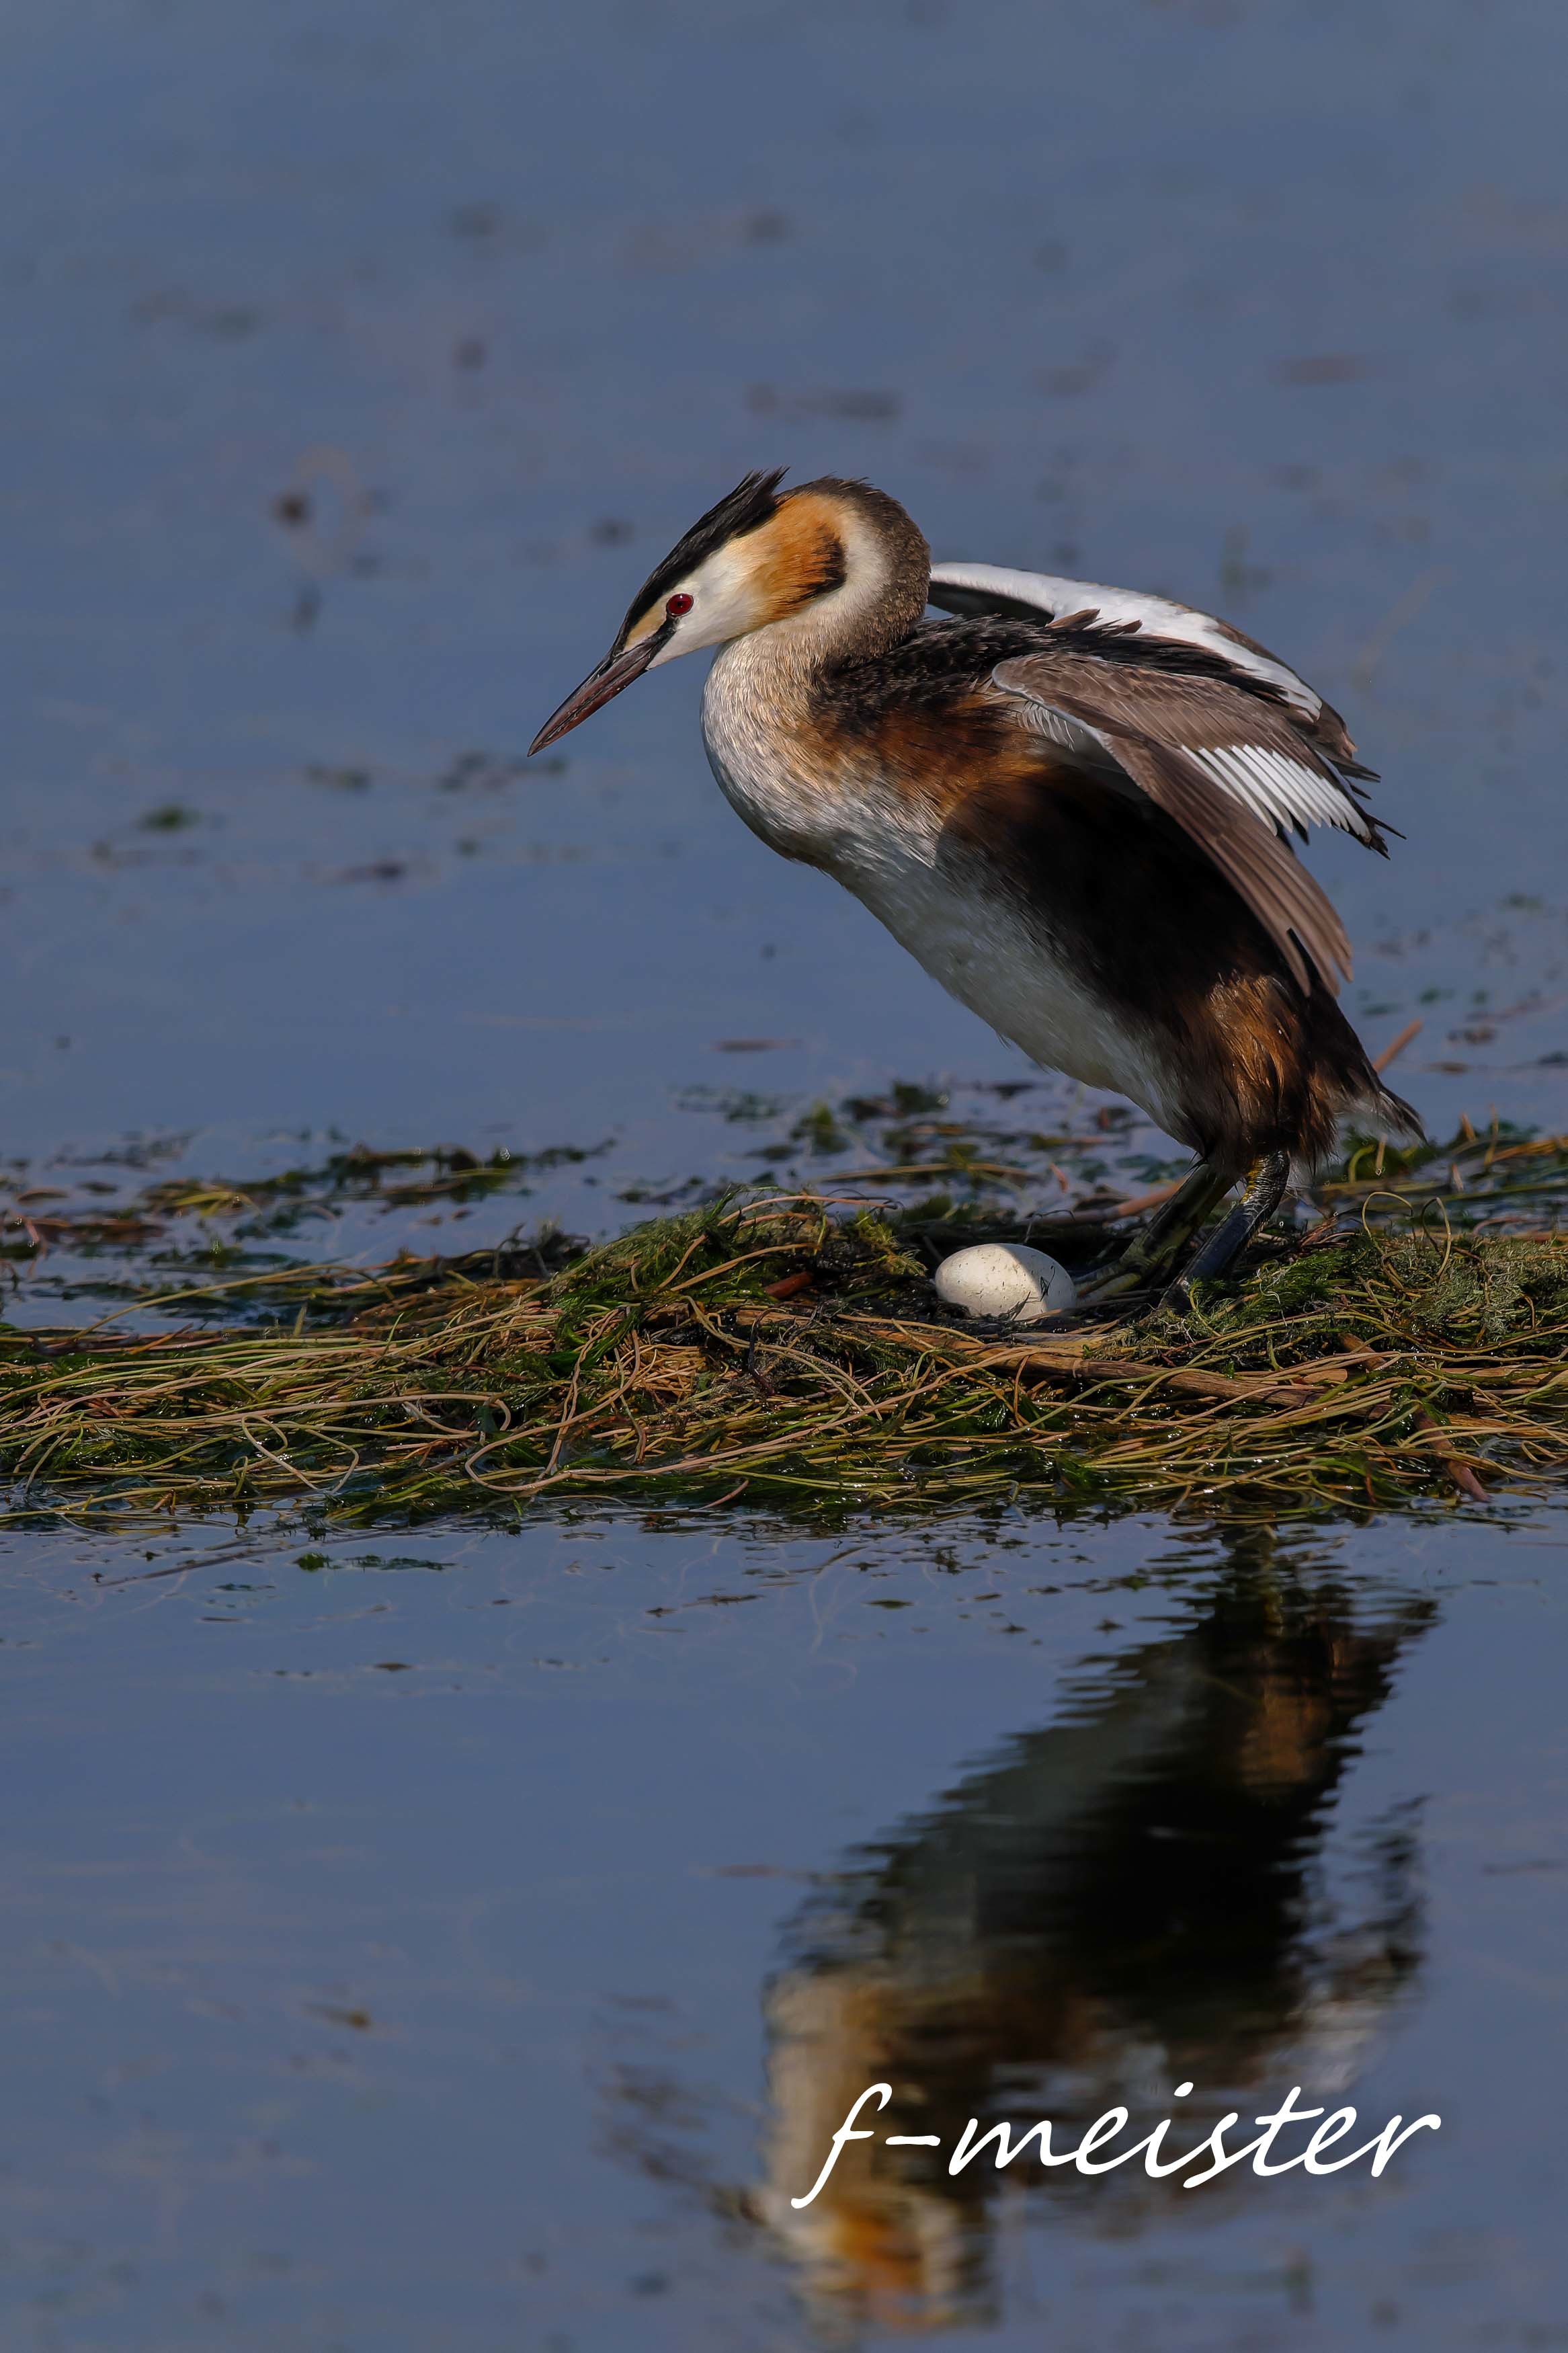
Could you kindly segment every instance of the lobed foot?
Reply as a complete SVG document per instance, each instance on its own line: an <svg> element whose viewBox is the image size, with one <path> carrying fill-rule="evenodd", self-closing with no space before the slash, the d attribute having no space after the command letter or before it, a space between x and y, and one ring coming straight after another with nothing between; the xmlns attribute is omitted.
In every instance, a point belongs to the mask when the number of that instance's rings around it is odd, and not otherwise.
<svg viewBox="0 0 1568 2353"><path fill-rule="evenodd" d="M1277 1211L1289 1183L1290 1162L1289 1154L1281 1151L1268 1155L1260 1164L1243 1200L1228 1214L1167 1293L1168 1302L1179 1314L1187 1314L1193 1303L1192 1287L1196 1282L1215 1280L1227 1272L1258 1229Z"/></svg>
<svg viewBox="0 0 1568 2353"><path fill-rule="evenodd" d="M1134 1292L1152 1289L1173 1273L1192 1239L1232 1187L1235 1175L1201 1162L1176 1193L1128 1247L1119 1262L1097 1282L1079 1287L1079 1303L1091 1305ZM1290 1155L1280 1151L1268 1155L1258 1165L1243 1200L1232 1209L1165 1292L1166 1303L1184 1314L1191 1309L1193 1283L1215 1280L1226 1272L1255 1234L1279 1207L1289 1180Z"/></svg>
<svg viewBox="0 0 1568 2353"><path fill-rule="evenodd" d="M1132 1293L1158 1288L1177 1268L1192 1240L1235 1183L1235 1174L1200 1161L1171 1199L1157 1211L1106 1273L1079 1286L1079 1303L1094 1304Z"/></svg>

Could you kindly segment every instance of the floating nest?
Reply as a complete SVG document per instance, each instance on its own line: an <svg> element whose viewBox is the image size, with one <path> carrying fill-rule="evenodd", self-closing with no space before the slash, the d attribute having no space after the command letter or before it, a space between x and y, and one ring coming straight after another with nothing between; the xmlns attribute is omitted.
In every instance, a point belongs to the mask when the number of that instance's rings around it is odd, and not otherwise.
<svg viewBox="0 0 1568 2353"><path fill-rule="evenodd" d="M1568 1139L1501 1141L1466 1131L1436 1154L1358 1145L1317 1198L1318 1223L1261 1242L1236 1282L1207 1287L1184 1320L1153 1305L1018 1329L944 1320L929 1282L933 1265L965 1240L1024 1234L1080 1268L1105 1250L1127 1202L1028 1225L937 1194L901 1209L826 1194L724 1196L590 1249L549 1239L455 1258L401 1257L374 1271L297 1265L139 1298L139 1311L185 1316L177 1329L0 1330L0 1473L12 1483L10 1517L312 1504L327 1521L515 1508L560 1498L750 1499L880 1510L1035 1497L1105 1505L1299 1512L1381 1507L1436 1494L1472 1502L1558 1480L1568 1463L1568 1237L1555 1223L1568 1195Z"/></svg>

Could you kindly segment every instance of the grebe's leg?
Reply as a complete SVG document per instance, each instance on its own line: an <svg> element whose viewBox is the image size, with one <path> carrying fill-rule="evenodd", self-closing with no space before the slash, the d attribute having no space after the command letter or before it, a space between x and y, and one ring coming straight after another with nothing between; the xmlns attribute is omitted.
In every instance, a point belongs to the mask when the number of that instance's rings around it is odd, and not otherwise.
<svg viewBox="0 0 1568 2353"><path fill-rule="evenodd" d="M1170 1293L1170 1303L1184 1312L1191 1303L1191 1289L1194 1282L1215 1279L1226 1272L1259 1228L1276 1212L1287 1188L1290 1167L1290 1154L1282 1150L1268 1154L1259 1164L1246 1195L1202 1247Z"/></svg>
<svg viewBox="0 0 1568 2353"><path fill-rule="evenodd" d="M1089 1304L1152 1287L1173 1269L1194 1236L1236 1182L1236 1171L1200 1160L1170 1200L1165 1202L1131 1242L1119 1261L1098 1281L1091 1279L1079 1289L1079 1302Z"/></svg>

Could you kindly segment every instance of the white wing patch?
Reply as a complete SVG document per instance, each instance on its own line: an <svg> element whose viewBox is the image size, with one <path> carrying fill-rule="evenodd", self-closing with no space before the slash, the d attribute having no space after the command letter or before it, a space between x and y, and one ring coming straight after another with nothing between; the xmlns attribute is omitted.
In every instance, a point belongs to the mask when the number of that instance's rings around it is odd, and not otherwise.
<svg viewBox="0 0 1568 2353"><path fill-rule="evenodd" d="M1105 736L1097 730L1031 695L1026 698L1019 717L1031 733L1039 734L1061 747L1099 763L1118 766ZM1018 692L1009 687L1006 691Z"/></svg>
<svg viewBox="0 0 1568 2353"><path fill-rule="evenodd" d="M1199 748L1179 744L1172 745L1249 811L1281 834L1316 822L1346 831L1366 845L1375 839L1371 821L1345 789L1313 765L1267 747L1244 744L1220 748ZM1113 736L1075 718L1045 701L1038 693L1008 680L994 672L994 683L1020 701L1020 720L1029 730L1067 749L1126 775L1116 757Z"/></svg>
<svg viewBox="0 0 1568 2353"><path fill-rule="evenodd" d="M967 563L943 563L932 566L931 577L933 591L948 587L1008 597L1035 607L1047 619L1093 607L1104 623L1138 622L1152 636L1192 644L1223 658L1232 668L1272 684L1291 706L1314 721L1322 709L1322 698L1286 665L1236 640L1214 617L1151 594L1011 568ZM934 594L931 601L942 605L943 597Z"/></svg>
<svg viewBox="0 0 1568 2353"><path fill-rule="evenodd" d="M1349 832L1364 842L1373 838L1367 818L1345 792L1315 768L1261 746L1241 744L1222 749L1187 750L1185 754L1236 798L1266 821L1287 830L1295 824L1321 823Z"/></svg>

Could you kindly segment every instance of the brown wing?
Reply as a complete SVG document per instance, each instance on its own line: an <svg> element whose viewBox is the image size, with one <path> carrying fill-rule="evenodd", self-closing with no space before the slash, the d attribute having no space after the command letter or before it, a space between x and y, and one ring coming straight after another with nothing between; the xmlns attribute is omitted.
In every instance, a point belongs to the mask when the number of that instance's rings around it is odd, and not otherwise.
<svg viewBox="0 0 1568 2353"><path fill-rule="evenodd" d="M1377 828L1362 808L1351 782L1376 782L1375 774L1356 762L1355 746L1340 714L1278 656L1230 622L1151 593L1003 567L963 563L934 565L931 572L929 602L951 612L1037 619L1058 629L1087 618L1098 618L1103 628L1140 631L1142 653L1155 667L1162 652L1184 646L1218 659L1209 674L1228 677L1245 690L1259 691L1281 703L1303 744L1331 766L1349 807L1325 818L1380 849Z"/></svg>
<svg viewBox="0 0 1568 2353"><path fill-rule="evenodd" d="M1302 734L1338 768L1349 776L1371 782L1377 781L1376 775L1355 761L1356 746L1341 714L1319 696L1315 713L1293 706L1291 717ZM1270 664L1278 665L1279 658L1232 623L1216 617L1212 625L1224 638Z"/></svg>
<svg viewBox="0 0 1568 2353"><path fill-rule="evenodd" d="M1268 929L1302 991L1310 990L1309 959L1332 991L1352 971L1349 940L1331 902L1277 836L1275 825L1317 812L1299 806L1311 754L1282 710L1225 681L1144 669L1121 652L1114 660L1084 650L1081 629L1077 643L1005 661L993 673L996 686L1019 700L1022 722L1063 743L1062 720L1082 732L1197 843Z"/></svg>

